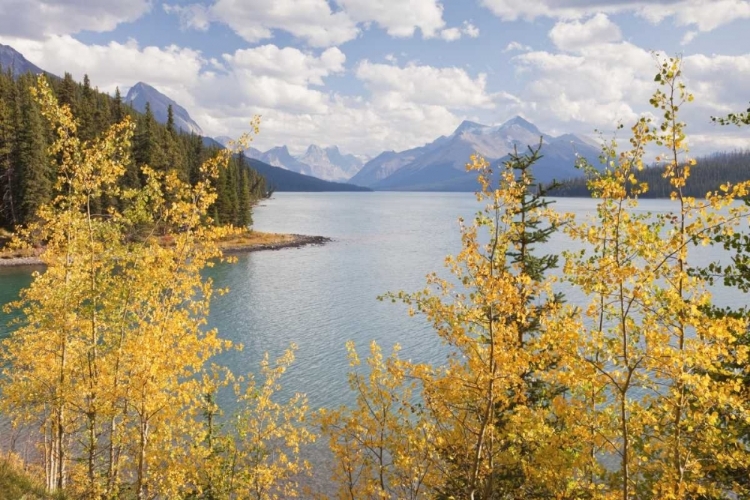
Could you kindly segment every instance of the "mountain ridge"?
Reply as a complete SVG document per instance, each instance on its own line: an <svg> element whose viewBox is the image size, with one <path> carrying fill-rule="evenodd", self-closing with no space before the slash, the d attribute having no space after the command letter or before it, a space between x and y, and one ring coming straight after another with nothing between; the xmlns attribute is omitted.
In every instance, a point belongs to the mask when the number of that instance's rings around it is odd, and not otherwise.
<svg viewBox="0 0 750 500"><path fill-rule="evenodd" d="M161 123L166 123L168 118L168 109L171 104L176 129L202 136L204 135L201 128L190 116L187 110L169 97L162 93L152 86L144 82L138 82L128 90L124 102L132 105L135 110L144 113L146 108L146 103L148 103L156 120Z"/></svg>
<svg viewBox="0 0 750 500"><path fill-rule="evenodd" d="M268 164L305 175L316 177L323 180L334 182L346 182L357 173L365 161L352 154L343 154L336 145L322 147L311 143L303 154L293 156L286 145L273 147L265 152L252 147L247 148L244 152L250 158L256 159ZM221 136L214 139L225 145L231 141L231 137Z"/></svg>
<svg viewBox="0 0 750 500"><path fill-rule="evenodd" d="M578 154L595 164L600 151L588 141L574 134L566 134L556 137L540 131L538 127L521 116L516 116L499 125L490 126L465 120L448 136L443 136L423 146L399 152L384 153L369 161L350 181L355 184L367 186L377 190L426 190L473 191L477 189L476 174L465 172L465 166L472 154L479 154L495 165L500 165L517 151L523 153L529 146L534 147L541 144L542 157L534 167L534 174L539 182L549 182L554 179L581 176L575 165Z"/></svg>
<svg viewBox="0 0 750 500"><path fill-rule="evenodd" d="M36 75L43 74L50 74L29 61L19 52L9 45L0 44L0 68L5 71L5 70L10 69L12 74L17 77L18 76L25 73L30 72Z"/></svg>

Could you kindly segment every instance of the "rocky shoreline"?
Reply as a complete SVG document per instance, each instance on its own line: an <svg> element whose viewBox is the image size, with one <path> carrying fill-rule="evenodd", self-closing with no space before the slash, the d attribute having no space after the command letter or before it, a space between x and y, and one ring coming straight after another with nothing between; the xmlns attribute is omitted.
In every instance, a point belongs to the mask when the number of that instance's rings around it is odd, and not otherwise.
<svg viewBox="0 0 750 500"><path fill-rule="evenodd" d="M318 246L332 241L332 239L327 237L295 234L291 234L291 239L283 241L269 243L249 244L228 244L222 247L222 251L226 254L237 254L268 250L277 250L289 248L300 248L306 246ZM13 257L9 258L0 258L0 267L40 266L44 263L37 257Z"/></svg>
<svg viewBox="0 0 750 500"><path fill-rule="evenodd" d="M35 266L39 266L43 265L42 261L37 257L13 257L9 258L0 258L0 267Z"/></svg>
<svg viewBox="0 0 750 500"><path fill-rule="evenodd" d="M229 245L222 247L223 253L228 254L246 253L266 250L278 250L288 248L300 248L306 246L319 246L332 241L332 239L327 237L295 234L291 234L291 240L269 243L240 245Z"/></svg>

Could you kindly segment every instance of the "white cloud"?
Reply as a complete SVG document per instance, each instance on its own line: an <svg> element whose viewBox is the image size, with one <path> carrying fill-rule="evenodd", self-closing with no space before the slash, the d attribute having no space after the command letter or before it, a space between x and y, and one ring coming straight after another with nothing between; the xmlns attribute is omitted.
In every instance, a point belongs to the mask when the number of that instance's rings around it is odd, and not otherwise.
<svg viewBox="0 0 750 500"><path fill-rule="evenodd" d="M140 47L136 41L130 40L123 44L112 42L106 45L87 45L66 34L65 36L51 36L42 41L12 38L0 36L1 42L12 46L36 65L54 74L61 75L68 71L78 82L83 79L84 74L88 74L94 84L104 91L111 92L117 86L123 88L128 87L141 80L175 90L189 87L196 82L200 71L205 62L199 52L193 50L172 45L164 48L152 47ZM180 93L183 98L189 95L181 89Z"/></svg>
<svg viewBox="0 0 750 500"><path fill-rule="evenodd" d="M552 129L590 133L593 129L612 130L619 121L629 126L640 116L656 112L647 102L657 87L653 77L658 71L656 59L651 53L628 42L619 42L579 48L575 54L541 52L531 52L515 56L512 61L527 83L518 97L521 99L520 110L525 112L546 130ZM736 56L712 55L691 55L683 58L683 73L688 90L694 94L695 101L681 108L681 118L689 124L688 135L697 134L698 138L690 143L696 154L706 153L723 147L720 140L712 145L709 138L718 133L708 117L745 109L750 98L743 84L750 79L750 54Z"/></svg>
<svg viewBox="0 0 750 500"><path fill-rule="evenodd" d="M207 60L197 51L175 47L143 47L133 40L123 44L86 45L69 36L51 37L42 42L0 36L0 42L12 45L34 63L55 73L71 72L78 81L87 73L93 84L110 93L118 86L123 92L138 81L147 82L185 107L207 134L236 136L247 129L250 117L258 113L263 116L260 135L255 145L263 149L287 143L293 150L300 151L310 143L338 144L344 151L375 154L385 149L404 149L428 142L456 127L462 117L448 109L490 105L482 77L469 77L463 70L422 67L395 68L384 81L369 73L380 71L380 67L363 67L361 74L371 92L368 96L347 97L334 94L321 85L329 78L344 72L345 56L337 47L319 52L308 52L293 48L268 45L235 51L219 60Z"/></svg>
<svg viewBox="0 0 750 500"><path fill-rule="evenodd" d="M511 41L506 47L503 51L505 53L515 51L527 52L533 50L530 46L522 44L516 41Z"/></svg>
<svg viewBox="0 0 750 500"><path fill-rule="evenodd" d="M442 106L449 109L464 109L473 107L490 108L494 106L493 99L486 91L486 74L480 74L474 79L462 69L453 67L440 68L410 64L404 67L374 63L364 60L357 65L356 74L357 78L363 81L372 94L374 99L390 103L391 106L397 106L407 103Z"/></svg>
<svg viewBox="0 0 750 500"><path fill-rule="evenodd" d="M589 132L594 128L610 129L620 120L629 123L638 117L638 105L646 104L653 89L653 75L656 71L656 64L651 54L629 43L600 45L589 51L583 48L581 53L574 55L538 51L515 56L513 60L519 69L523 70L529 82L521 96L525 106L533 109L535 117L558 124L576 122L587 127Z"/></svg>
<svg viewBox="0 0 750 500"><path fill-rule="evenodd" d="M503 20L513 21L519 19L532 20L539 17L545 17L565 19L575 19L598 13L614 14L624 12L632 12L654 23L658 23L670 17L678 26L695 26L701 32L709 31L735 20L750 18L750 0L640 0L636 1L622 0L540 0L536 1L520 0L481 0L482 4Z"/></svg>
<svg viewBox="0 0 750 500"><path fill-rule="evenodd" d="M687 31L681 40L680 44L684 46L685 45L687 45L692 42L693 39L698 35L698 31Z"/></svg>
<svg viewBox="0 0 750 500"><path fill-rule="evenodd" d="M549 37L559 49L567 51L575 51L578 49L592 45L619 41L622 37L619 27L609 20L605 14L599 13L584 22L577 20L567 22L563 21L556 23L549 33Z"/></svg>
<svg viewBox="0 0 750 500"><path fill-rule="evenodd" d="M708 32L737 19L745 19L750 18L750 1L744 0L714 0L710 1L698 0L687 0L676 3L663 5L657 2L650 3L641 9L640 14L651 22L658 23L667 18L672 17L678 26L695 26L701 32Z"/></svg>
<svg viewBox="0 0 750 500"><path fill-rule="evenodd" d="M234 54L224 54L224 60L236 70L246 70L250 75L267 76L280 79L290 83L301 84L323 85L323 78L333 73L341 73L344 69L345 55L336 47L327 49L318 57L295 48L289 47L281 48L271 44L248 49L237 50Z"/></svg>
<svg viewBox="0 0 750 500"><path fill-rule="evenodd" d="M284 30L314 46L321 47L336 45L353 39L360 33L352 19L344 12L333 12L327 0L306 0L302 2L293 0L218 0L210 9L211 16L216 20L225 23L248 42L254 43L273 37L273 30Z"/></svg>
<svg viewBox="0 0 750 500"><path fill-rule="evenodd" d="M750 99L750 93L745 85L750 79L750 52L743 55L732 56L722 55L706 55L698 54L685 57L683 61L683 71L689 88L695 95L696 105L705 109L705 116L745 110Z"/></svg>
<svg viewBox="0 0 750 500"><path fill-rule="evenodd" d="M462 32L471 38L475 38L479 37L480 32L479 28L478 28L468 21L464 21L463 26Z"/></svg>
<svg viewBox="0 0 750 500"><path fill-rule="evenodd" d="M479 29L469 22L465 20L461 28L455 27L443 29L440 33L440 37L444 40L449 41L449 42L459 40L464 35L465 35L471 38L477 38L479 35Z"/></svg>
<svg viewBox="0 0 750 500"><path fill-rule="evenodd" d="M211 21L211 15L208 7L202 4L191 4L186 6L166 4L166 2L163 6L164 11L169 14L174 14L178 15L182 29L195 29L201 31L205 31L209 28Z"/></svg>
<svg viewBox="0 0 750 500"><path fill-rule="evenodd" d="M440 34L441 38L447 41L455 41L461 38L462 34L460 28L448 28L441 31Z"/></svg>
<svg viewBox="0 0 750 500"><path fill-rule="evenodd" d="M205 30L211 22L223 22L248 42L255 43L272 38L275 30L285 31L316 47L338 45L358 37L363 27L366 31L373 25L377 25L393 37L413 37L418 29L424 38L442 37L449 40L459 39L462 33L472 37L478 36L478 28L464 22L464 28L450 28L446 31L443 16L443 5L437 0L334 0L338 10L333 10L328 0L217 0L209 7L199 3L183 5L164 4L164 11L178 15L182 26Z"/></svg>
<svg viewBox="0 0 750 500"><path fill-rule="evenodd" d="M42 39L47 35L57 35L74 34L84 30L99 32L112 31L118 24L134 21L150 10L151 0L120 1L116 2L93 0L79 0L54 3L46 0L1 0L0 33L7 36Z"/></svg>
<svg viewBox="0 0 750 500"><path fill-rule="evenodd" d="M387 31L389 35L396 37L412 37L417 27L422 33L423 37L428 38L438 36L445 25L443 18L443 8L441 3L436 0L336 0L337 4L356 22L365 22L372 21Z"/></svg>

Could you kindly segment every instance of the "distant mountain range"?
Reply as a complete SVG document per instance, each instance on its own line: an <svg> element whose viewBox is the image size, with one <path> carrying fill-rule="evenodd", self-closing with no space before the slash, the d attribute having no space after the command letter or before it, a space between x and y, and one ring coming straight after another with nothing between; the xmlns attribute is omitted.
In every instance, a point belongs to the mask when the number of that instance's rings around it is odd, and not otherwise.
<svg viewBox="0 0 750 500"><path fill-rule="evenodd" d="M516 148L521 153L542 141L542 158L534 165L533 172L539 183L578 177L582 174L575 167L577 154L597 165L600 148L582 137L568 133L557 137L541 132L534 124L518 116L498 126L489 126L465 120L451 135L440 137L426 145L400 152L388 151L370 159L350 154L342 154L336 145L324 148L311 144L303 155L292 155L286 146L279 146L264 152L254 148L248 148L245 153L261 173L271 177L267 180L279 190L335 190L356 189L345 184L334 184L326 188L326 181L347 181L354 185L377 190L422 191L474 191L478 188L475 172L467 173L464 169L472 154L479 153L496 166L502 164ZM144 112L148 102L157 121L166 124L168 106L172 106L176 128L203 136L202 130L183 107L148 84L140 82L130 88L125 99L137 111ZM0 45L0 66L11 69L14 74L30 72L38 74L45 72L31 63L11 47ZM204 138L204 145L225 145L230 139L226 137Z"/></svg>
<svg viewBox="0 0 750 500"><path fill-rule="evenodd" d="M286 147L272 149L265 155L251 147L246 153L249 159L248 164L266 178L266 183L269 188L278 191L303 191L307 192L324 191L371 191L366 187L327 181L313 176L309 166L302 164L294 164L295 160L289 153ZM135 110L141 112L145 112L146 102L149 104L156 120L161 123L167 123L168 105L172 106L176 128L188 133L203 135L202 129L190 116L184 108L171 99L146 83L139 82L129 90L124 102L132 103ZM203 137L203 144L208 147L223 147L231 140L226 137L220 137L216 139ZM290 169L284 164L296 166L299 170Z"/></svg>
<svg viewBox="0 0 750 500"><path fill-rule="evenodd" d="M245 154L250 158L256 159L271 165L306 175L317 177L321 179L337 182L347 181L361 169L365 162L362 158L349 154L342 154L337 146L322 148L316 145L310 145L304 154L295 156L290 153L287 146L274 147L264 152L252 147L245 150ZM225 145L232 139L222 136L214 139Z"/></svg>
<svg viewBox="0 0 750 500"><path fill-rule="evenodd" d="M30 72L37 75L41 74L46 72L27 60L23 55L11 47L6 45L0 44L0 67L4 71L11 70L12 75L19 75Z"/></svg>
<svg viewBox="0 0 750 500"><path fill-rule="evenodd" d="M465 172L465 166L472 154L478 153L495 165L502 164L516 148L519 153L527 151L528 146L537 146L542 140L541 159L532 167L536 180L543 183L580 176L580 172L575 167L576 155L583 156L595 165L599 155L599 148L584 138L571 134L554 137L541 132L535 125L518 116L498 126L491 126L465 121L449 136L442 136L427 145L400 152L384 152L371 160L349 181L354 184L370 187L377 190L428 191L473 191L478 188L476 172Z"/></svg>
<svg viewBox="0 0 750 500"><path fill-rule="evenodd" d="M168 106L172 106L175 125L177 129L187 133L194 133L197 135L204 135L200 126L193 120L185 109L170 98L160 92L153 87L143 82L139 82L130 88L123 102L125 102L132 105L134 109L140 112L145 113L146 103L150 104L151 110L156 120L161 123L166 123L168 116Z"/></svg>
<svg viewBox="0 0 750 500"><path fill-rule="evenodd" d="M339 183L324 180L279 167L273 166L259 160L250 158L248 161L249 166L265 177L267 185L273 190L282 192L286 191L311 192L360 191L372 191L372 189L347 183Z"/></svg>

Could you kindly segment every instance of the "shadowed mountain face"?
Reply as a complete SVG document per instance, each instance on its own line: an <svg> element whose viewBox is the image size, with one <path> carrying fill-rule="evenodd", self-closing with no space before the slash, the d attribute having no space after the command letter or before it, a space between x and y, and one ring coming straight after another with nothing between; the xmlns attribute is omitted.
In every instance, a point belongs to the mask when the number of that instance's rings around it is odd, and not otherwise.
<svg viewBox="0 0 750 500"><path fill-rule="evenodd" d="M168 106L172 106L175 125L176 129L181 130L187 133L194 133L198 135L203 135L203 132L199 125L193 120L184 108L168 97L146 83L140 82L130 88L124 100L127 103L132 104L133 108L140 112L145 112L146 104L148 102L156 120L161 123L167 123L168 115Z"/></svg>
<svg viewBox="0 0 750 500"><path fill-rule="evenodd" d="M10 69L12 74L16 76L29 72L38 75L46 72L27 60L23 55L11 47L6 45L0 44L0 68L4 71Z"/></svg>
<svg viewBox="0 0 750 500"><path fill-rule="evenodd" d="M369 188L348 184L327 181L279 167L270 165L261 161L254 159L248 159L248 165L265 177L267 185L272 189L278 191L326 192L343 191L371 191Z"/></svg>
<svg viewBox="0 0 750 500"><path fill-rule="evenodd" d="M473 191L477 189L476 173L466 173L465 168L472 154L478 154L495 164L503 164L515 150L522 154L530 146L537 146L542 142L542 158L534 165L534 174L538 181L547 183L555 179L564 179L582 175L575 167L577 154L596 164L600 149L580 137L571 134L555 137L541 132L535 125L518 116L498 126L487 126L465 120L450 136L443 136L425 146L401 152L386 152L368 162L349 182L381 190L450 191Z"/></svg>

